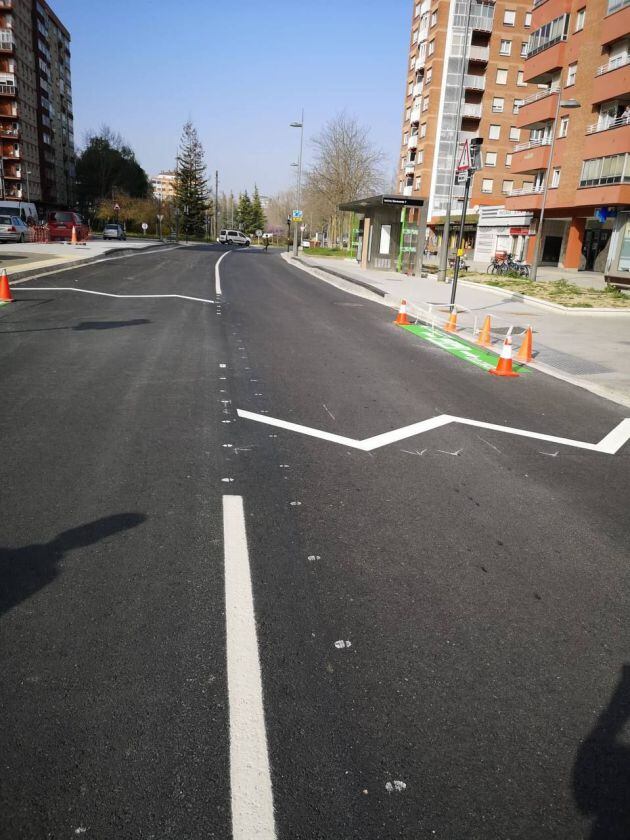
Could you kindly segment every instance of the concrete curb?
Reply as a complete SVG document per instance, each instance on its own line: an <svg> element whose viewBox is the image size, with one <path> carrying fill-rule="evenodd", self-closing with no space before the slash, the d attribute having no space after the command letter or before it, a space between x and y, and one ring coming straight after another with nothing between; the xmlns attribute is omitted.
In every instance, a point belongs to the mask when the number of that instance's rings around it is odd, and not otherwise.
<svg viewBox="0 0 630 840"><path fill-rule="evenodd" d="M630 407L630 398L613 390L570 375L560 370L535 361L528 363L528 367L542 374L550 376L587 391L597 396L625 407ZM293 258L289 255L283 254L283 258L290 264L298 262L298 268L324 281L355 295L363 297L368 297L366 293L358 290L368 285L361 282L357 282L346 275L342 278L346 284L342 285L322 275L334 274L319 266L315 267ZM399 302L393 302L390 295L386 293L384 298L379 295L383 291L378 289L379 297L371 299L394 310L398 309ZM418 319L430 318L429 314L413 303L412 307L419 312ZM474 340L458 332L457 337L468 344L474 344ZM490 348L492 352L497 353L494 349ZM336 273L335 277L341 276ZM374 293L371 289L369 293Z"/></svg>
<svg viewBox="0 0 630 840"><path fill-rule="evenodd" d="M162 243L161 245L151 246L141 249L135 248L110 249L101 253L101 254L67 262L60 262L56 264L25 269L10 270L10 277L15 279L10 279L10 285L18 284L34 277L38 277L70 270L101 261L109 260L118 257L155 253L170 244Z"/></svg>

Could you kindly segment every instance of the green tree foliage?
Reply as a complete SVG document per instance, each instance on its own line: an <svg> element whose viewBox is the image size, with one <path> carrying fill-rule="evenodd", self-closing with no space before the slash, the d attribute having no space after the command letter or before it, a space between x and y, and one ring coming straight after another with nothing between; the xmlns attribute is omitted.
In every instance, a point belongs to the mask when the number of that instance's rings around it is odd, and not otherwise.
<svg viewBox="0 0 630 840"><path fill-rule="evenodd" d="M76 164L77 182L77 194L82 211L90 213L100 199L110 197L118 190L134 198L147 198L150 194L150 185L148 176L136 160L134 152L123 140L120 135L113 132L107 126L103 126L98 133L88 134L85 148L79 153Z"/></svg>
<svg viewBox="0 0 630 840"><path fill-rule="evenodd" d="M205 218L208 211L208 191L206 177L206 166L204 160L204 151L196 130L191 121L187 121L183 128L177 160L177 176L175 184L175 204L181 215L183 225L190 235L203 236L205 228Z"/></svg>
<svg viewBox="0 0 630 840"><path fill-rule="evenodd" d="M265 231L267 222L264 211L262 207L259 191L257 185L255 185L252 201L252 215L251 219L252 227L252 231L259 230Z"/></svg>
<svg viewBox="0 0 630 840"><path fill-rule="evenodd" d="M240 194L238 205L238 217L240 229L246 233L251 233L255 228L253 225L253 220L252 203L246 190L245 192Z"/></svg>

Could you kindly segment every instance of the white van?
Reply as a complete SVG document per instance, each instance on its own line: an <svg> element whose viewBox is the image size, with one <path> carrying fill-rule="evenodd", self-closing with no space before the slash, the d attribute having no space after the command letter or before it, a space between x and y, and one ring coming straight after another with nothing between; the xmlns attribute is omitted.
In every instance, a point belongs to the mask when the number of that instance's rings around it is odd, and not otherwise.
<svg viewBox="0 0 630 840"><path fill-rule="evenodd" d="M248 247L251 243L251 239L242 232L234 230L224 230L226 229L220 231L218 242L222 244L233 244Z"/></svg>
<svg viewBox="0 0 630 840"><path fill-rule="evenodd" d="M39 221L36 207L34 203L15 200L4 200L0 202L0 213L19 217L26 223L31 217L37 225Z"/></svg>

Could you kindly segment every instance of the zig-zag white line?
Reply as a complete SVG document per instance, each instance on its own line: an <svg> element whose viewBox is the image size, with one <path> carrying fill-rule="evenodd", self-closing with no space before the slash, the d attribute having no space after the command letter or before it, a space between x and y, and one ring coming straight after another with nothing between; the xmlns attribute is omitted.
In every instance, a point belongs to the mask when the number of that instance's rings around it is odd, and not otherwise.
<svg viewBox="0 0 630 840"><path fill-rule="evenodd" d="M238 409L236 414L240 417L324 440L368 452L451 423L457 423L573 447L613 455L630 439L630 418L624 419L597 444L560 437L448 415L441 415L395 430L362 440L358 440L243 410Z"/></svg>
<svg viewBox="0 0 630 840"><path fill-rule="evenodd" d="M65 291L78 292L114 298L140 298L144 299L161 298L176 298L211 304L216 302L213 300L177 294L121 294L109 293L72 287L25 287L19 289L20 293L31 291Z"/></svg>

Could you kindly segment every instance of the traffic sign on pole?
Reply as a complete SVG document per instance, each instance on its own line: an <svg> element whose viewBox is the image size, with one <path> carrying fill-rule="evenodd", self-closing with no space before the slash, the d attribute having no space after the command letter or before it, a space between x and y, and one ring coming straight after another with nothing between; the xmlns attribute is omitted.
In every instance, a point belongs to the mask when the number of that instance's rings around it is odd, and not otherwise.
<svg viewBox="0 0 630 840"><path fill-rule="evenodd" d="M294 222L301 222L303 218L303 211L301 210L294 210L292 213L292 218Z"/></svg>

